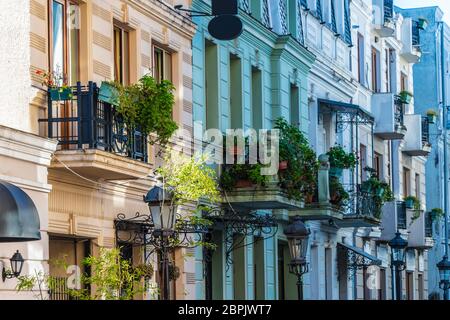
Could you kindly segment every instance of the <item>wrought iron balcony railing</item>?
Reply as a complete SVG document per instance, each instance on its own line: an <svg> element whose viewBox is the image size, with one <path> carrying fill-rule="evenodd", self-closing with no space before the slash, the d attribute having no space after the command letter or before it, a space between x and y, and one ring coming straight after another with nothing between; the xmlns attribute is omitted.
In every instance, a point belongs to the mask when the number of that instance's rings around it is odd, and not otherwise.
<svg viewBox="0 0 450 320"><path fill-rule="evenodd" d="M404 108L403 104L398 96L396 96L394 97L394 101L395 113L394 111L395 122L396 126L401 127L405 126L404 125Z"/></svg>
<svg viewBox="0 0 450 320"><path fill-rule="evenodd" d="M412 45L417 47L420 46L420 33L419 22L417 21L413 21L412 30Z"/></svg>
<svg viewBox="0 0 450 320"><path fill-rule="evenodd" d="M394 16L394 5L393 0L384 0L384 21L386 22L391 22Z"/></svg>
<svg viewBox="0 0 450 320"><path fill-rule="evenodd" d="M422 117L422 142L425 144L429 144L430 142L429 122L429 121L427 117Z"/></svg>
<svg viewBox="0 0 450 320"><path fill-rule="evenodd" d="M397 209L397 229L407 229L407 221L406 206L405 202L400 202L400 201L396 203Z"/></svg>
<svg viewBox="0 0 450 320"><path fill-rule="evenodd" d="M349 198L345 207L343 214L344 218L347 217L361 217L370 218L378 220L381 218L382 213L380 205L375 201L375 197L372 192L369 192L360 187L361 185L356 186L354 185L350 185L346 189L348 190Z"/></svg>
<svg viewBox="0 0 450 320"><path fill-rule="evenodd" d="M431 212L427 212L426 214L425 212L425 236L430 238L433 237L433 221L431 216Z"/></svg>
<svg viewBox="0 0 450 320"><path fill-rule="evenodd" d="M79 82L76 87L71 87L71 95L68 100L53 100L51 94L48 95L48 118L39 120L40 124L46 124L46 132L49 138L58 139L60 150L95 149L102 150L141 161L147 162L148 158L147 147L147 136L135 128L131 128L125 124L123 120L112 105L103 102L98 99L99 89L95 83L89 82L88 86L83 86Z"/></svg>

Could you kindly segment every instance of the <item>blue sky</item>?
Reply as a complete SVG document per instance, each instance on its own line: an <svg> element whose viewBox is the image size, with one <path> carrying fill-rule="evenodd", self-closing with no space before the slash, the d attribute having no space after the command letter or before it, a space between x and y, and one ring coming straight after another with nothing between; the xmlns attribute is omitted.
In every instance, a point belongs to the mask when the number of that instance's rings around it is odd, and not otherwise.
<svg viewBox="0 0 450 320"><path fill-rule="evenodd" d="M448 0L394 0L395 5L402 8L426 7L429 6L438 6L442 9L445 14L444 15L444 19L450 26L450 1Z"/></svg>

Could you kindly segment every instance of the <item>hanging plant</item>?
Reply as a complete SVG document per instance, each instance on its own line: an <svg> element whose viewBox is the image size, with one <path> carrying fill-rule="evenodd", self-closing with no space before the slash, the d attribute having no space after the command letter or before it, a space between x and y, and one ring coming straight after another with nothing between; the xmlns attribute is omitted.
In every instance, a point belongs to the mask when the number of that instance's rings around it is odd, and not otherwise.
<svg viewBox="0 0 450 320"><path fill-rule="evenodd" d="M385 182L380 180L375 176L376 172L377 171L373 169L368 167L364 169L371 174L370 178L362 183L361 187L361 191L365 197L369 197L373 201L374 207L374 217L380 219L382 215L382 208L385 203L390 202L395 200L393 193L389 184Z"/></svg>
<svg viewBox="0 0 450 320"><path fill-rule="evenodd" d="M330 168L336 169L337 177L341 173L343 169L351 169L355 168L357 162L357 158L355 153L351 152L347 153L342 146L337 145L331 148L327 154L329 158Z"/></svg>
<svg viewBox="0 0 450 320"><path fill-rule="evenodd" d="M349 195L339 180L339 178L334 176L330 176L329 178L330 190L330 202L334 205L341 209L345 206L349 198Z"/></svg>
<svg viewBox="0 0 450 320"><path fill-rule="evenodd" d="M175 89L171 82L164 80L159 83L151 75L146 75L140 79L138 83L127 86L116 84L118 91L118 104L117 111L127 125L138 129L146 134L150 135L149 140L150 144L158 143L165 146L178 127L172 116L175 99L173 93Z"/></svg>
<svg viewBox="0 0 450 320"><path fill-rule="evenodd" d="M67 81L67 77L60 72L58 70L54 72L48 71L46 72L42 70L37 70L36 74L42 78L42 86L47 86L51 101L64 101L72 99L73 95L72 93L72 89L68 86Z"/></svg>
<svg viewBox="0 0 450 320"><path fill-rule="evenodd" d="M420 201L417 197L413 196L409 196L404 199L406 207L409 209L420 210L421 204L420 205Z"/></svg>
<svg viewBox="0 0 450 320"><path fill-rule="evenodd" d="M434 124L436 123L437 115L438 115L437 111L433 109L428 109L426 115L427 115L428 123L430 124Z"/></svg>

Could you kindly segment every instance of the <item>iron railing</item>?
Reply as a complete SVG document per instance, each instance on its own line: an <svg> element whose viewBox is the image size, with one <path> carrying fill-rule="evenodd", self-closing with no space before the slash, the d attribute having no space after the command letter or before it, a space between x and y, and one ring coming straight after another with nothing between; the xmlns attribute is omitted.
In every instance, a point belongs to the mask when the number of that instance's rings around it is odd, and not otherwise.
<svg viewBox="0 0 450 320"><path fill-rule="evenodd" d="M69 100L62 101L58 100L52 100L50 92L48 96L48 118L38 120L42 124L46 124L46 133L49 138L59 140L59 150L94 149L102 150L141 161L147 162L148 158L147 143L147 136L137 129L127 126L120 115L116 111L115 107L98 99L99 89L95 83L89 82L88 86L83 86L79 83L75 86L71 88L72 94Z"/></svg>
<svg viewBox="0 0 450 320"><path fill-rule="evenodd" d="M344 217L363 217L379 219L381 218L382 212L381 213L382 208L376 203L374 194L365 190L359 185L356 186L351 184L345 187L344 187L349 195L349 199L344 207L343 213Z"/></svg>
<svg viewBox="0 0 450 320"><path fill-rule="evenodd" d="M78 300L70 290L68 287L67 283L68 279L64 277L52 277L51 280L51 287L48 291L49 295L49 300L61 301L72 300Z"/></svg>
<svg viewBox="0 0 450 320"><path fill-rule="evenodd" d="M394 106L395 110L394 111L394 115L395 125L400 128L403 127L404 127L404 107L399 96L395 96L394 99Z"/></svg>
<svg viewBox="0 0 450 320"><path fill-rule="evenodd" d="M422 142L425 144L429 144L430 142L430 141L429 122L428 117L422 117Z"/></svg>
<svg viewBox="0 0 450 320"><path fill-rule="evenodd" d="M417 21L413 21L412 30L412 45L418 47L420 46L420 33L419 22Z"/></svg>
<svg viewBox="0 0 450 320"><path fill-rule="evenodd" d="M406 206L405 202L400 202L400 201L396 203L397 211L397 229L407 229L407 221Z"/></svg>
<svg viewBox="0 0 450 320"><path fill-rule="evenodd" d="M393 0L384 0L384 21L387 22L393 21L392 20L394 16L394 5Z"/></svg>
<svg viewBox="0 0 450 320"><path fill-rule="evenodd" d="M431 214L431 212L427 212L425 215L425 236L431 238L433 235L433 222Z"/></svg>

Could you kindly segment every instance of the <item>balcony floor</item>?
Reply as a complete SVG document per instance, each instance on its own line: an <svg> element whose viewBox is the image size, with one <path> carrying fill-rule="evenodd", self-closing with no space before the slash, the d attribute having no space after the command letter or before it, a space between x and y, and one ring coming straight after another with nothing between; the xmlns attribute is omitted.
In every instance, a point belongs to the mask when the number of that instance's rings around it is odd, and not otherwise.
<svg viewBox="0 0 450 320"><path fill-rule="evenodd" d="M104 151L95 149L85 149L83 150L60 150L55 153L57 159L53 159L50 169L60 171L68 171L66 166L78 174L87 178L96 180L100 179L109 180L137 180L151 174L152 170L152 165L136 160Z"/></svg>

